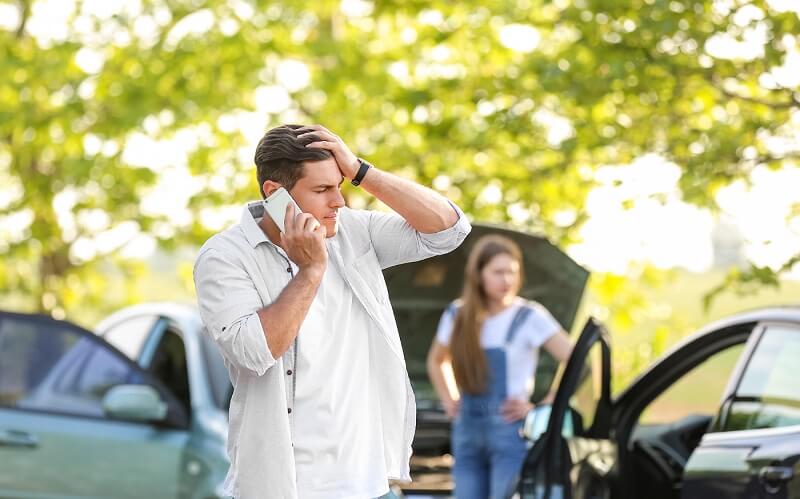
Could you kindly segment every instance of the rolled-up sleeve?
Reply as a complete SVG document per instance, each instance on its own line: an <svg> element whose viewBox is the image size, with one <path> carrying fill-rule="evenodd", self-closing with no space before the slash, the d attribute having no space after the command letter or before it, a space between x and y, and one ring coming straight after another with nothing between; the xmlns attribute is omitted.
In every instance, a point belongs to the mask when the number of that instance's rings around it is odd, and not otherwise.
<svg viewBox="0 0 800 499"><path fill-rule="evenodd" d="M417 231L402 217L394 213L370 212L369 227L370 238L378 258L381 268L385 268L405 263L416 261L433 256L447 253L457 248L471 231L471 225L462 210L453 203L449 202L458 215L458 219L454 225L442 231L428 234Z"/></svg>
<svg viewBox="0 0 800 499"><path fill-rule="evenodd" d="M200 315L208 332L220 349L223 356L232 364L260 376L276 363L268 347L264 330L257 312L263 305L253 282L244 269L225 258L219 250L207 249L200 253L194 267L194 278Z"/></svg>

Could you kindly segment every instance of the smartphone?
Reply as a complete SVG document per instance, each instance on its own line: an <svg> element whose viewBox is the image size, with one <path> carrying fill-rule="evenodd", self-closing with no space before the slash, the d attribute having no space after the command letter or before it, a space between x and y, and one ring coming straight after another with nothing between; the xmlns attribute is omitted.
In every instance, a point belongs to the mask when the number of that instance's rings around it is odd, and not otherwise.
<svg viewBox="0 0 800 499"><path fill-rule="evenodd" d="M280 187L262 202L266 211L282 232L285 232L284 221L287 208L291 203L294 206L296 215L302 212L297 204L285 188Z"/></svg>

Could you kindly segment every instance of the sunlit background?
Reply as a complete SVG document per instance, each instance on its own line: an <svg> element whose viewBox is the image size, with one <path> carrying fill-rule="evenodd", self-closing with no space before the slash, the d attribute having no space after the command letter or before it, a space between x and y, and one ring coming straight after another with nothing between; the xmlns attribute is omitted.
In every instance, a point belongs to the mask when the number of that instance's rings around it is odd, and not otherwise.
<svg viewBox="0 0 800 499"><path fill-rule="evenodd" d="M582 312L607 320L620 340L618 374L625 379L675 341L710 319L759 304L799 302L800 292L800 174L800 3L790 0L748 1L739 0L602 2L586 0L398 3L355 0L312 2L92 0L0 1L0 253L0 308L42 312L88 325L126 304L154 300L194 301L191 268L195 251L207 237L237 221L243 203L258 196L252 157L256 142L269 127L288 122L321 122L342 136L352 149L378 166L427 184L457 201L474 220L506 224L545 235L594 273ZM359 190L346 189L350 206L380 208Z"/></svg>

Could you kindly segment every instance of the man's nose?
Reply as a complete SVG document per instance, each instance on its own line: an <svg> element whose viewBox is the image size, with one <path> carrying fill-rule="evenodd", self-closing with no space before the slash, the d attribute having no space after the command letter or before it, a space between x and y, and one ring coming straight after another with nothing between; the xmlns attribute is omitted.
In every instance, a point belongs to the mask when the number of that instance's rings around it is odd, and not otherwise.
<svg viewBox="0 0 800 499"><path fill-rule="evenodd" d="M345 206L345 200L340 190L336 190L335 189L333 198L330 206L334 208L340 208L344 206Z"/></svg>

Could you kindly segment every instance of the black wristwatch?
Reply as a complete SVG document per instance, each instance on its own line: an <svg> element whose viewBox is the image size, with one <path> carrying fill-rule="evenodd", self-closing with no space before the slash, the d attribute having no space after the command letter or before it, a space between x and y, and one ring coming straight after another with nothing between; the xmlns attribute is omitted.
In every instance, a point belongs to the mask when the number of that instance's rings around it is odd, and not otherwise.
<svg viewBox="0 0 800 499"><path fill-rule="evenodd" d="M368 170L373 166L368 162L362 158L358 158L358 162L360 166L358 171L351 181L351 185L357 186L361 183Z"/></svg>

